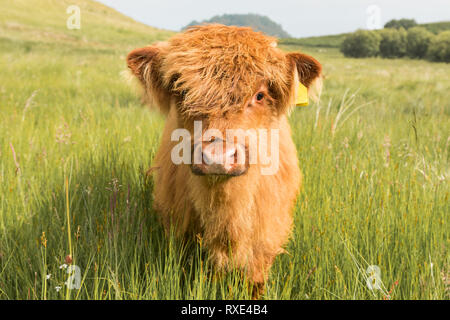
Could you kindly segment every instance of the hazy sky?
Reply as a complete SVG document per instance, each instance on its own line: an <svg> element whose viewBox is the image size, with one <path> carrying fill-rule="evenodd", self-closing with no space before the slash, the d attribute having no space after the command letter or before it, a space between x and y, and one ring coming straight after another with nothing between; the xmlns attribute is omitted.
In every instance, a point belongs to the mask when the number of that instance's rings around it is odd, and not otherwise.
<svg viewBox="0 0 450 320"><path fill-rule="evenodd" d="M368 23L372 25L383 24L392 18L414 18L418 22L430 22L450 20L450 0L380 0L376 1L364 0L313 0L307 1L295 0L156 0L97 0L112 7L136 20L156 27L178 31L193 20L201 20L208 19L217 14L232 13L254 13L266 15L276 22L282 25L284 29L294 37L334 34L353 31L359 28L367 28Z"/></svg>

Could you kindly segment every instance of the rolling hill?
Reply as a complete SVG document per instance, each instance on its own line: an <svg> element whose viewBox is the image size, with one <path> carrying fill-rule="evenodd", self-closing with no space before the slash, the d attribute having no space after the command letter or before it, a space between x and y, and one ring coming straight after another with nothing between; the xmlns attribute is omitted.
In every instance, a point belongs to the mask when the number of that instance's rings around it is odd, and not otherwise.
<svg viewBox="0 0 450 320"><path fill-rule="evenodd" d="M290 36L282 27L281 25L273 21L266 16L255 14L226 14L214 16L210 19L201 21L202 22L194 21L192 22L182 29L186 29L190 26L202 24L207 23L218 23L226 25L243 26L247 26L251 27L255 30L260 31L272 36L280 38L289 38Z"/></svg>
<svg viewBox="0 0 450 320"><path fill-rule="evenodd" d="M11 41L31 44L63 44L71 47L110 48L122 48L128 45L140 43L145 44L158 40L162 40L170 36L173 32L150 27L136 21L104 5L94 1L82 0L0 0L0 42ZM66 11L71 4L79 7L81 11L81 30L75 30L67 29L66 22L70 15Z"/></svg>

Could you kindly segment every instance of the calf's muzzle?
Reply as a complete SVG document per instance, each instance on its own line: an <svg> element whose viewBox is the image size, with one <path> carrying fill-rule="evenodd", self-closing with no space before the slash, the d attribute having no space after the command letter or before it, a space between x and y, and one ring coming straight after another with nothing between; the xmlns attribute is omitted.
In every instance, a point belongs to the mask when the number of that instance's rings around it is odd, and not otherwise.
<svg viewBox="0 0 450 320"><path fill-rule="evenodd" d="M247 172L248 168L247 154L245 146L238 143L230 143L218 138L217 138L209 142L201 142L194 145L192 159L194 159L191 169L194 174L199 175L216 175L239 176Z"/></svg>

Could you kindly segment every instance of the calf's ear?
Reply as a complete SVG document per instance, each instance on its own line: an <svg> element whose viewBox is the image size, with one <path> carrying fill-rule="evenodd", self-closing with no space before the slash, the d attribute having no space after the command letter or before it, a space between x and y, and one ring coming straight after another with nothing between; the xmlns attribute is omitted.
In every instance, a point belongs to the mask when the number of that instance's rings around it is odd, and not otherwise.
<svg viewBox="0 0 450 320"><path fill-rule="evenodd" d="M147 96L152 99L155 104L159 106L160 110L165 113L169 112L170 104L170 93L163 83L163 78L161 72L162 53L161 49L156 46L149 46L142 48L136 49L130 52L127 57L127 64L132 73L140 82L143 86Z"/></svg>
<svg viewBox="0 0 450 320"><path fill-rule="evenodd" d="M317 60L310 56L305 54L299 53L288 53L287 55L289 59L294 63L292 64L296 67L298 74L298 78L300 82L308 88L310 87L313 82L321 76L322 68L321 64Z"/></svg>
<svg viewBox="0 0 450 320"><path fill-rule="evenodd" d="M159 53L159 48L149 46L147 47L135 49L128 54L127 59L127 63L129 68L134 75L145 85L145 74L147 70L151 69Z"/></svg>

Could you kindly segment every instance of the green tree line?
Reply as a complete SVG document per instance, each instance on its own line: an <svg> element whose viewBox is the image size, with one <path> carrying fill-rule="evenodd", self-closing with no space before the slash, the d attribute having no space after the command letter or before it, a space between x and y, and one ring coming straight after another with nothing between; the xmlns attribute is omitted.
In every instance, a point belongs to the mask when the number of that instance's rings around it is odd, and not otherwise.
<svg viewBox="0 0 450 320"><path fill-rule="evenodd" d="M392 20L386 24L384 29L371 31L365 30L359 30L346 36L340 47L341 51L345 56L358 58L361 57L367 57L380 56L384 58L397 58L406 57L418 59L427 59L431 61L444 62L450 62L450 30L441 32L435 35L423 27L417 26L414 20L404 19L399 20Z"/></svg>

